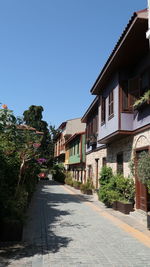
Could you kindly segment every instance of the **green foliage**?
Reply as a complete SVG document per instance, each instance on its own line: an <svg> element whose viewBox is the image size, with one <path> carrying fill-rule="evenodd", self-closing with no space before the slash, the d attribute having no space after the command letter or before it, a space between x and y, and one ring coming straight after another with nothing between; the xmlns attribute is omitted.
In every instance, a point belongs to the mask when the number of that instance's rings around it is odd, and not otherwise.
<svg viewBox="0 0 150 267"><path fill-rule="evenodd" d="M59 182L64 184L65 180L65 170L63 164L58 164L54 165L54 166L51 172L52 172L53 176L53 179Z"/></svg>
<svg viewBox="0 0 150 267"><path fill-rule="evenodd" d="M134 203L132 202L134 202L135 192L135 187L134 182L132 178L126 178L122 175L116 175L112 178L114 179L116 183L116 187L115 190L119 193L120 197L120 201L121 199L126 201Z"/></svg>
<svg viewBox="0 0 150 267"><path fill-rule="evenodd" d="M73 181L73 187L77 189L80 189L80 187L82 183L79 181Z"/></svg>
<svg viewBox="0 0 150 267"><path fill-rule="evenodd" d="M87 179L87 182L83 184L81 184L80 189L81 191L86 192L87 190L91 190L95 188L94 187L92 183L91 179Z"/></svg>
<svg viewBox="0 0 150 267"><path fill-rule="evenodd" d="M111 206L114 201L118 200L128 202L134 202L135 190L134 182L133 179L127 178L120 174L113 175L112 170L108 167L106 167L102 169L101 175L102 179L100 177L100 186L101 184L98 194L100 202L101 201L107 205L107 206ZM108 178L107 176L106 174L108 174Z"/></svg>
<svg viewBox="0 0 150 267"><path fill-rule="evenodd" d="M65 183L68 185L73 186L73 181L71 173L68 171L67 173L66 171L65 178Z"/></svg>
<svg viewBox="0 0 150 267"><path fill-rule="evenodd" d="M99 180L101 185L104 185L109 182L113 175L112 170L110 167L105 166L103 167L102 168L100 174L100 180Z"/></svg>
<svg viewBox="0 0 150 267"><path fill-rule="evenodd" d="M135 101L135 103L133 105L134 110L138 109L139 108L148 101L150 100L150 90L149 90L147 91L146 91L144 95L142 97Z"/></svg>
<svg viewBox="0 0 150 267"><path fill-rule="evenodd" d="M23 115L24 117L24 121L25 121L27 125L31 126L39 130L41 130L41 126L40 123L42 119L42 114L43 110L44 110L42 106L39 106L31 105L28 110L24 111Z"/></svg>
<svg viewBox="0 0 150 267"><path fill-rule="evenodd" d="M147 152L142 152L140 155L140 157L138 163L138 177L140 181L148 187L149 193L150 191L150 154L146 153Z"/></svg>
<svg viewBox="0 0 150 267"><path fill-rule="evenodd" d="M114 190L112 190L110 185L109 184L107 185L102 186L100 190L99 191L99 195L98 193L99 199L99 200L103 202L104 203L106 204L104 205L110 206L112 205L114 201L119 200L120 196L118 192Z"/></svg>
<svg viewBox="0 0 150 267"><path fill-rule="evenodd" d="M27 130L22 130L18 126L18 121L10 110L6 109L0 109L0 221L11 220L16 220L24 221L24 212L28 202L35 188L37 181L37 175L39 172L39 166L36 161L36 159L39 155L38 154L38 149L33 147L34 142L40 142L40 140L35 133L35 132Z"/></svg>
<svg viewBox="0 0 150 267"><path fill-rule="evenodd" d="M48 160L47 164L50 166L54 165L53 164L53 157L54 145L50 132L48 128L48 125L46 121L42 120L42 113L44 110L42 106L39 106L31 105L28 110L24 111L23 115L24 117L24 122L28 125L33 127L38 131L43 132L43 137L41 143L40 150L39 148L41 155L39 156L47 158ZM54 130L52 126L49 127L51 127L51 131Z"/></svg>
<svg viewBox="0 0 150 267"><path fill-rule="evenodd" d="M136 175L135 174L135 168L134 159L133 159L129 162L129 166L132 176Z"/></svg>

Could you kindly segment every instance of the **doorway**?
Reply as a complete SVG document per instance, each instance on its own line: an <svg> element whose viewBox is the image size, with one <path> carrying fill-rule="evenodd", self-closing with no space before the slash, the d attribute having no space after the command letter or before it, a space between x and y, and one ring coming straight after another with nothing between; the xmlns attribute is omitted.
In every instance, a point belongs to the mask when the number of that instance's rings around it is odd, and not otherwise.
<svg viewBox="0 0 150 267"><path fill-rule="evenodd" d="M136 194L136 208L145 211L145 212L150 211L150 193L149 195L148 190L146 186L139 181L138 176L137 168L138 164L138 161L142 152L149 152L149 149L147 148L143 149L139 149L135 151L135 178Z"/></svg>
<svg viewBox="0 0 150 267"><path fill-rule="evenodd" d="M98 166L99 159L97 159L99 158L95 159L96 165L96 189L98 189L98 178L99 180L98 173L99 173Z"/></svg>

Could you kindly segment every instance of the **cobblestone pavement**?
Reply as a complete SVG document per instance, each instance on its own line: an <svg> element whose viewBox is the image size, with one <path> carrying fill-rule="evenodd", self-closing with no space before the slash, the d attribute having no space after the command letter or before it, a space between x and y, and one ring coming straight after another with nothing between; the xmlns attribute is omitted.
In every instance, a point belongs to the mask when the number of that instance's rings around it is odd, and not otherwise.
<svg viewBox="0 0 150 267"><path fill-rule="evenodd" d="M23 242L19 244L13 244L1 250L0 266L21 267L70 267L74 266L95 267L146 267L150 266L150 243L144 244L141 237L139 238L133 237L132 232L126 230L117 225L112 213L102 208L101 204L96 201L93 197L82 195L76 190L70 191L69 187L59 185L52 181L44 182L39 184L36 192L32 200L28 213L28 221L24 229ZM147 234L148 238L147 242L150 242L150 236Z"/></svg>

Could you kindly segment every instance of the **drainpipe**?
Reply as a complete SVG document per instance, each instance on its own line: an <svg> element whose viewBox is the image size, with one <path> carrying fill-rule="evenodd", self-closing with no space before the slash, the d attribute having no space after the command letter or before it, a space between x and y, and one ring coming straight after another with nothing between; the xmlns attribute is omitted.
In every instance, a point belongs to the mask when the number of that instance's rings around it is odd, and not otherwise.
<svg viewBox="0 0 150 267"><path fill-rule="evenodd" d="M150 0L148 0L148 30L146 34L147 39L149 39L149 45L150 43Z"/></svg>

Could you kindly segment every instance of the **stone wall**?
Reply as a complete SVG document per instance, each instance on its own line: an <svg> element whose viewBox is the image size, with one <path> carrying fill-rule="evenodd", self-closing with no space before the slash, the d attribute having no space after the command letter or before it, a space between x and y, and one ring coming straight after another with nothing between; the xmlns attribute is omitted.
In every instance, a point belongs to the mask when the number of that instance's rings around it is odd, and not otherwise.
<svg viewBox="0 0 150 267"><path fill-rule="evenodd" d="M150 146L150 130L146 130L141 133L137 134L136 135L127 137L108 145L107 150L107 165L111 167L112 168L114 173L117 171L117 154L121 152L123 152L123 160L124 160L123 164L124 176L127 177L131 175L130 169L129 166L130 161L134 156L134 150L138 148L147 147L145 146Z"/></svg>
<svg viewBox="0 0 150 267"><path fill-rule="evenodd" d="M101 149L97 151L92 152L86 155L86 179L91 178L93 182L93 184L96 188L96 159L100 159L98 161L98 173L99 173L102 167L102 161L104 157L107 157L106 152L106 148L102 148L104 149ZM90 178L89 175L89 166L91 166L91 173Z"/></svg>
<svg viewBox="0 0 150 267"><path fill-rule="evenodd" d="M123 173L125 177L128 177L130 174L129 162L130 162L132 151L133 141L133 137L129 136L131 137L127 137L108 145L107 152L107 166L110 166L115 174L117 170L117 154L121 152L123 152L123 167L124 173Z"/></svg>

